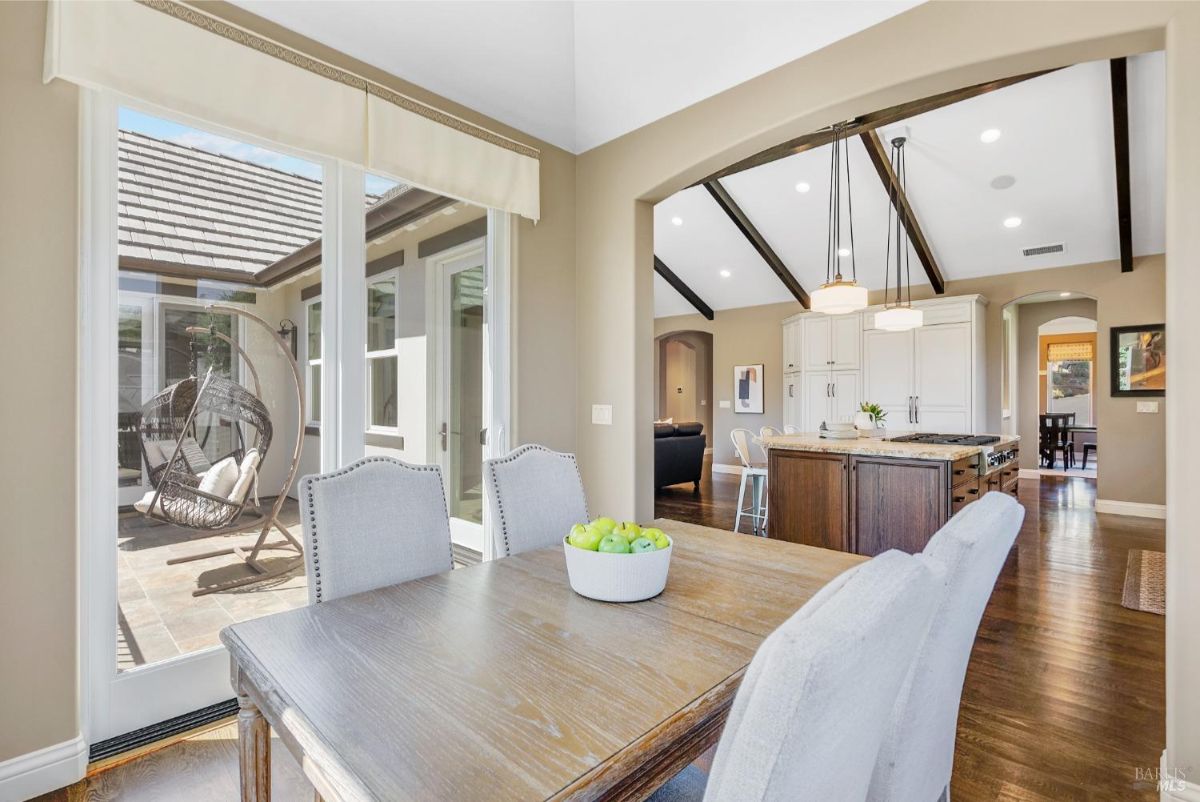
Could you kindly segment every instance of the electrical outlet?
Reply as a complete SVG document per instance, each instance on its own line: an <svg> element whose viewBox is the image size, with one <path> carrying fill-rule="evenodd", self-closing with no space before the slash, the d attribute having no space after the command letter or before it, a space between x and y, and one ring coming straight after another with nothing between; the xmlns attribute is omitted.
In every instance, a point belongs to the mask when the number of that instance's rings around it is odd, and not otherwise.
<svg viewBox="0 0 1200 802"><path fill-rule="evenodd" d="M612 406L608 404L594 404L592 407L592 423L599 425L612 425Z"/></svg>
<svg viewBox="0 0 1200 802"><path fill-rule="evenodd" d="M722 400L718 402L721 409L731 409L731 402L728 400Z"/></svg>
<svg viewBox="0 0 1200 802"><path fill-rule="evenodd" d="M1159 403L1156 401L1138 401L1136 405L1136 411L1140 413L1158 414L1159 410Z"/></svg>

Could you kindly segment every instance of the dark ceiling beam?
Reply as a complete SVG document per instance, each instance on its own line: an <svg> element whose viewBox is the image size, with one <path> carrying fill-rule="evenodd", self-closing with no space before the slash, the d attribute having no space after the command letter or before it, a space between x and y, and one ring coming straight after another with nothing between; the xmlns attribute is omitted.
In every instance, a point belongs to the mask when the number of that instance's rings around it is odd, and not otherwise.
<svg viewBox="0 0 1200 802"><path fill-rule="evenodd" d="M714 319L714 311L658 257L654 255L654 269L665 280L701 314L710 321Z"/></svg>
<svg viewBox="0 0 1200 802"><path fill-rule="evenodd" d="M859 133L861 140L890 200L894 206L897 214L904 225L912 245L936 294L945 294L945 281L919 223L895 172L892 167L886 147L876 131L870 130Z"/></svg>
<svg viewBox="0 0 1200 802"><path fill-rule="evenodd" d="M809 296L792 273L753 224L745 213L717 179L703 184L710 194L801 305L806 309L810 308Z"/></svg>
<svg viewBox="0 0 1200 802"><path fill-rule="evenodd" d="M850 121L843 134L847 137L902 121L912 117L1044 75L1057 70L1043 70L962 88L865 114ZM828 144L833 140L832 129L822 129L796 138L764 150L737 162L710 175L693 185L705 184L734 174Z"/></svg>
<svg viewBox="0 0 1200 802"><path fill-rule="evenodd" d="M1126 57L1110 59L1111 92L1114 135L1118 225L1120 248L1121 272L1133 271L1133 260L1129 139L1128 94Z"/></svg>

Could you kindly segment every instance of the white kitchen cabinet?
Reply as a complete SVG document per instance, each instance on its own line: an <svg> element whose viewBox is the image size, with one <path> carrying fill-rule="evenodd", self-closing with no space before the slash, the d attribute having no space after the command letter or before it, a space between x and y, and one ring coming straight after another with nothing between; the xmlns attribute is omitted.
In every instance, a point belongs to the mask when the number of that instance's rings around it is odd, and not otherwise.
<svg viewBox="0 0 1200 802"><path fill-rule="evenodd" d="M825 371L823 372L805 372L803 383L803 399L804 409L802 429L806 432L816 432L824 422L852 422L855 414L859 408L860 375L858 371Z"/></svg>
<svg viewBox="0 0 1200 802"><path fill-rule="evenodd" d="M814 315L803 319L803 352L804 356L803 365L803 370L829 371L831 359L831 317L823 315Z"/></svg>
<svg viewBox="0 0 1200 802"><path fill-rule="evenodd" d="M803 370L852 370L860 368L862 317L858 313L836 316L816 315L803 319Z"/></svg>
<svg viewBox="0 0 1200 802"><path fill-rule="evenodd" d="M784 374L783 422L784 426L793 425L804 429L803 413L804 405L804 395L803 374L798 371Z"/></svg>
<svg viewBox="0 0 1200 802"><path fill-rule="evenodd" d="M912 399L914 395L914 365L915 359L912 332L891 332L880 330L869 330L864 333L864 385L862 395L864 401L877 404L887 413L885 425L888 430L898 432L912 431L915 425L912 412Z"/></svg>
<svg viewBox="0 0 1200 802"><path fill-rule="evenodd" d="M792 320L783 324L783 373L798 372L802 369L803 354L802 349L802 339L803 320Z"/></svg>
<svg viewBox="0 0 1200 802"><path fill-rule="evenodd" d="M925 312L925 325L911 331L893 332L874 329L874 313L868 315L863 336L863 400L878 404L887 412L886 427L891 432L918 431L937 433L976 433L984 428L983 391L983 300L976 298L937 299Z"/></svg>

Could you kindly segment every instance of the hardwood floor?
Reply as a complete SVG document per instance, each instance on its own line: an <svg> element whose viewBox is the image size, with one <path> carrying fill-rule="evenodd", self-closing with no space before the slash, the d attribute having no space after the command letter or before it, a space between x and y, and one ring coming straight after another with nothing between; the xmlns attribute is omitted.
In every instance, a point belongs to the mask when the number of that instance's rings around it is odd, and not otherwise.
<svg viewBox="0 0 1200 802"><path fill-rule="evenodd" d="M1137 770L1157 767L1165 740L1164 617L1120 607L1128 549L1165 550L1163 521L1094 514L1095 482L1091 479L1045 475L1039 480L1021 480L1020 499L1027 512L1017 546L1004 567L980 627L963 690L951 798L957 802L1159 799L1153 781L1138 781ZM656 499L656 515L731 529L736 509L737 476L707 472L697 495L686 485L663 489Z"/></svg>
<svg viewBox="0 0 1200 802"><path fill-rule="evenodd" d="M1136 770L1157 767L1164 741L1164 618L1119 606L1128 548L1164 550L1163 522L1093 513L1095 481L1070 476L1021 481L1020 497L1028 513L1016 548L1004 568L979 630L963 693L951 799L958 802L1158 799L1153 781L1137 781ZM227 725L97 775L73 787L44 797L38 802L75 802L85 800L237 800L237 745L235 728ZM655 514L731 530L736 509L737 476L707 473L697 495L689 485L663 489L657 499ZM274 798L283 802L310 800L312 791L282 744L272 750Z"/></svg>

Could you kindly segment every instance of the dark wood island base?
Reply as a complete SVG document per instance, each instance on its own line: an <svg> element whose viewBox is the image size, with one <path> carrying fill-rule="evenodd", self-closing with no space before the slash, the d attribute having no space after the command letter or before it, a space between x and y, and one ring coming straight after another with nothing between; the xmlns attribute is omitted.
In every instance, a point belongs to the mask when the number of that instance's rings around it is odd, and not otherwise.
<svg viewBox="0 0 1200 802"><path fill-rule="evenodd" d="M990 491L1001 491L1016 496L1019 470L1016 458L996 470L981 469L982 450L963 456L948 451L955 459L928 458L929 448L921 449L919 458L903 456L903 449L895 448L895 455L872 453L845 452L807 451L792 445L773 447L769 442L768 537L869 556L894 548L911 553L922 551L930 538L953 514ZM1014 441L1003 444L1006 451L1017 451ZM879 451L877 444L862 446L863 451Z"/></svg>

